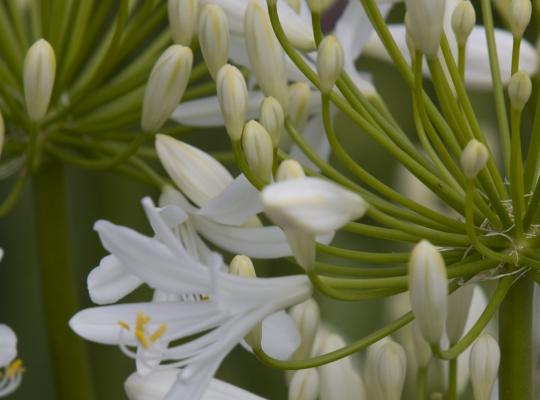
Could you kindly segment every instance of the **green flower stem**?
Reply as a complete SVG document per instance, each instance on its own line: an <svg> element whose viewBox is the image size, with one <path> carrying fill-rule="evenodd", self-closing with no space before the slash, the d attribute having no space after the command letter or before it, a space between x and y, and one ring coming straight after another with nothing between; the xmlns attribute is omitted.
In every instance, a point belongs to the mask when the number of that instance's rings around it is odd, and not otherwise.
<svg viewBox="0 0 540 400"><path fill-rule="evenodd" d="M533 368L533 359L534 355L532 338L533 304L533 281L526 276L518 280L510 289L499 310L499 344L501 351L501 361L499 369L499 400L530 400L534 399Z"/></svg>
<svg viewBox="0 0 540 400"><path fill-rule="evenodd" d="M336 257L359 261L368 262L376 264L391 264L407 262L410 256L410 253L390 253L386 252L382 253L371 252L355 250L340 248L328 245L317 243L316 247L318 252Z"/></svg>
<svg viewBox="0 0 540 400"><path fill-rule="evenodd" d="M526 157L524 176L525 181L524 183L526 192L531 191L538 180L538 175L540 171L540 90L537 90L535 111L534 112L533 124L531 130L531 138L528 148L527 159ZM537 76L534 81L537 88L540 86L540 77ZM530 205L536 204L531 201Z"/></svg>
<svg viewBox="0 0 540 400"><path fill-rule="evenodd" d="M318 47L323 38L323 36L321 24L321 18L320 20L321 15L318 13L312 12L311 15L312 24L314 36L315 43L317 47Z"/></svg>
<svg viewBox="0 0 540 400"><path fill-rule="evenodd" d="M458 66L459 76L461 77L462 81L465 81L465 75L466 55L466 45L463 45L459 44L458 47Z"/></svg>
<svg viewBox="0 0 540 400"><path fill-rule="evenodd" d="M415 396L416 400L424 400L426 399L427 389L427 383L428 367L419 367L417 370L415 391L416 389Z"/></svg>
<svg viewBox="0 0 540 400"><path fill-rule="evenodd" d="M522 239L524 231L523 222L525 210L523 172L522 152L521 143L521 111L512 108L511 115L511 156L510 173L511 191L515 228L515 235L518 240Z"/></svg>
<svg viewBox="0 0 540 400"><path fill-rule="evenodd" d="M20 48L25 49L29 48L30 45L28 36L26 31L25 24L23 20L22 13L18 10L20 9L20 5L17 0L8 0L7 4L10 15L10 20L12 21L19 45Z"/></svg>
<svg viewBox="0 0 540 400"><path fill-rule="evenodd" d="M13 207L17 202L21 194L27 180L27 174L23 171L19 176L8 194L4 200L0 204L0 217L2 217L8 213Z"/></svg>
<svg viewBox="0 0 540 400"><path fill-rule="evenodd" d="M458 400L457 391L458 364L457 358L456 358L449 361L448 380L448 400Z"/></svg>
<svg viewBox="0 0 540 400"><path fill-rule="evenodd" d="M0 53L2 54L2 58L6 63L13 76L14 76L20 79L20 71L22 71L22 67L23 59L26 49L24 50L20 47L13 44L17 42L16 33L10 28L11 24L8 16L3 7L0 10Z"/></svg>
<svg viewBox="0 0 540 400"><path fill-rule="evenodd" d="M510 136L503 89L498 61L497 51L494 34L494 25L491 4L491 0L481 0L482 19L485 29L489 58L493 87L493 92L501 142L501 149L504 161L505 170L508 174L510 170Z"/></svg>
<svg viewBox="0 0 540 400"><path fill-rule="evenodd" d="M241 141L237 140L232 142L232 146L236 161L237 164L240 169L253 186L259 190L262 190L266 185L261 179L253 174L248 165L242 148Z"/></svg>
<svg viewBox="0 0 540 400"><path fill-rule="evenodd" d="M344 276L352 276L366 278L403 276L407 274L407 269L405 266L397 267L375 267L341 266L317 261L315 263L315 272L318 274L322 274L326 275L328 274Z"/></svg>
<svg viewBox="0 0 540 400"><path fill-rule="evenodd" d="M67 28L70 22L71 12L75 7L74 2L69 0L55 0L52 15L52 25L50 29L50 43L55 50L55 54L58 60L64 60L64 51L65 43L69 35Z"/></svg>
<svg viewBox="0 0 540 400"><path fill-rule="evenodd" d="M47 327L52 365L56 391L56 398L60 400L89 400L93 398L93 389L91 381L91 373L83 341L70 330L68 321L80 308L71 263L71 257L69 247L69 233L64 175L62 165L55 163L51 163L43 166L34 178L34 194L37 225L38 249L41 271L41 278L45 319Z"/></svg>
<svg viewBox="0 0 540 400"><path fill-rule="evenodd" d="M511 73L512 75L518 72L519 68L520 47L521 43L521 37L514 37L513 40L512 58L511 69Z"/></svg>
<svg viewBox="0 0 540 400"><path fill-rule="evenodd" d="M540 210L539 206L540 200L540 182L538 182L530 199L528 208L524 217L523 224L523 229L526 230L531 226L531 224L537 220L538 212Z"/></svg>
<svg viewBox="0 0 540 400"><path fill-rule="evenodd" d="M450 360L455 359L469 347L483 331L492 318L498 310L514 281L515 277L513 276L507 276L501 279L487 306L478 319L468 332L456 343L447 350L442 350L439 345L433 345L432 350L435 356L444 360ZM521 397L515 397L514 400L519 398L521 400Z"/></svg>

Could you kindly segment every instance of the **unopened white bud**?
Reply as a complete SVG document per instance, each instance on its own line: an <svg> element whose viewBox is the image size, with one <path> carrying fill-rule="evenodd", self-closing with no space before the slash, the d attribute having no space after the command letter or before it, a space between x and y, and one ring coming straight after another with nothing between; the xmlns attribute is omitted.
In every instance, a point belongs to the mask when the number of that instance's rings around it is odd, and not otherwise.
<svg viewBox="0 0 540 400"><path fill-rule="evenodd" d="M474 27L476 20L476 15L475 10L472 4L469 0L461 0L457 5L452 13L451 22L452 27L457 43L464 46Z"/></svg>
<svg viewBox="0 0 540 400"><path fill-rule="evenodd" d="M525 71L519 71L512 76L508 85L508 94L512 108L516 110L521 111L524 107L528 101L531 95L532 91L532 86L531 79Z"/></svg>
<svg viewBox="0 0 540 400"><path fill-rule="evenodd" d="M320 389L319 375L316 369L312 368L311 369L307 369L295 371L290 382L288 396L288 400L315 400L319 397Z"/></svg>
<svg viewBox="0 0 540 400"><path fill-rule="evenodd" d="M288 86L288 115L292 123L297 130L302 131L305 124L308 119L312 94L309 85L303 82L298 82Z"/></svg>
<svg viewBox="0 0 540 400"><path fill-rule="evenodd" d="M242 137L242 145L248 165L252 172L264 182L269 182L271 177L273 162L273 147L271 137L263 126L256 121L252 120L245 125Z"/></svg>
<svg viewBox="0 0 540 400"><path fill-rule="evenodd" d="M308 5L311 12L314 13L321 14L333 4L334 0L307 0Z"/></svg>
<svg viewBox="0 0 540 400"><path fill-rule="evenodd" d="M195 32L197 27L198 15L198 0L168 0L168 15L170 27L172 32L173 40L176 44L187 46L191 44Z"/></svg>
<svg viewBox="0 0 540 400"><path fill-rule="evenodd" d="M521 38L523 35L530 21L532 13L532 5L530 0L512 0L510 4L509 16L508 17L510 26L512 33L515 38Z"/></svg>
<svg viewBox="0 0 540 400"><path fill-rule="evenodd" d="M320 319L320 311L317 302L312 298L311 298L293 307L288 312L297 325L301 339L300 345L292 357L295 359L305 359L310 355L319 325Z"/></svg>
<svg viewBox="0 0 540 400"><path fill-rule="evenodd" d="M438 344L440 341L444 332L446 319L448 290L447 283L447 274L444 261L438 250L429 241L423 240L412 249L408 267L408 282L411 307L421 332L425 339L431 344Z"/></svg>
<svg viewBox="0 0 540 400"><path fill-rule="evenodd" d="M305 174L303 168L296 160L293 159L283 160L279 166L276 173L276 181L278 182L293 179L305 178Z"/></svg>
<svg viewBox="0 0 540 400"><path fill-rule="evenodd" d="M2 153L4 141L5 139L5 126L3 117L1 111L0 113L0 158Z"/></svg>
<svg viewBox="0 0 540 400"><path fill-rule="evenodd" d="M388 341L381 346L378 350L374 362L375 374L376 384L381 399L390 400L400 400L404 384L406 373L406 365L407 361L405 352L399 344L393 341Z"/></svg>
<svg viewBox="0 0 540 400"><path fill-rule="evenodd" d="M359 218L366 212L368 205L359 195L332 182L318 178L307 177L302 179L288 180L269 185L262 191L261 196L264 211L275 223L283 227L294 228L313 233L326 233L338 229L348 222Z"/></svg>
<svg viewBox="0 0 540 400"><path fill-rule="evenodd" d="M446 327L447 336L451 344L457 343L461 337L468 317L475 286L474 284L466 284L449 295L448 302L448 311Z"/></svg>
<svg viewBox="0 0 540 400"><path fill-rule="evenodd" d="M159 130L169 117L178 105L183 95L188 84L192 66L193 56L191 49L181 45L172 45L166 49L156 62L151 72L144 94L142 110L141 127L144 132L155 132Z"/></svg>
<svg viewBox="0 0 540 400"><path fill-rule="evenodd" d="M471 381L472 383L475 400L489 400L493 385L496 379L500 360L500 350L497 342L491 335L483 333L477 340L472 347L469 360Z"/></svg>
<svg viewBox="0 0 540 400"><path fill-rule="evenodd" d="M211 76L215 80L221 67L227 63L229 51L229 27L227 18L222 8L214 4L208 4L202 7L199 24L199 42L201 47L201 51Z"/></svg>
<svg viewBox="0 0 540 400"><path fill-rule="evenodd" d="M474 179L478 174L486 165L489 155L488 151L484 144L473 138L466 146L462 153L460 161L462 169L466 178L470 179Z"/></svg>
<svg viewBox="0 0 540 400"><path fill-rule="evenodd" d="M436 56L438 51L443 30L443 21L445 10L445 0L405 0L407 13L409 21L407 25L410 35L415 44L415 47L421 50L428 58L432 58Z"/></svg>
<svg viewBox="0 0 540 400"><path fill-rule="evenodd" d="M241 139L242 133L246 118L248 103L248 96L246 83L244 78L240 71L234 66L227 64L220 69L217 76L217 94L221 110L225 123L225 127L232 141L237 141Z"/></svg>
<svg viewBox="0 0 540 400"><path fill-rule="evenodd" d="M283 109L278 101L272 97L266 97L261 104L260 111L260 123L265 127L271 138L273 147L277 148L279 144L282 131L283 131L285 117Z"/></svg>
<svg viewBox="0 0 540 400"><path fill-rule="evenodd" d="M331 92L343 69L344 59L344 50L336 37L331 35L324 38L320 44L318 49L316 66L320 81L320 89L323 94L327 94Z"/></svg>
<svg viewBox="0 0 540 400"><path fill-rule="evenodd" d="M56 60L54 51L51 45L44 39L38 39L28 50L24 61L23 72L23 80L26 107L31 121L39 121L46 115L53 89L56 71Z"/></svg>
<svg viewBox="0 0 540 400"><path fill-rule="evenodd" d="M248 6L244 18L244 30L247 52L252 69L259 85L264 93L277 99L281 104L283 109L287 109L287 73L284 52L277 40L273 31L268 15L256 1L251 1Z"/></svg>

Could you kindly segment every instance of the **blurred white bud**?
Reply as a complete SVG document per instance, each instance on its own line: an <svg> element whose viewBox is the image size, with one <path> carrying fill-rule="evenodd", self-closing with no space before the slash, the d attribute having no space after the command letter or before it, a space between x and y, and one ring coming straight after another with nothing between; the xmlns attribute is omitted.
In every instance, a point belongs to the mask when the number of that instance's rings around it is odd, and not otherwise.
<svg viewBox="0 0 540 400"><path fill-rule="evenodd" d="M489 155L488 151L485 145L475 139L471 139L466 146L463 151L460 160L461 166L465 176L469 179L474 179L478 174L486 165Z"/></svg>
<svg viewBox="0 0 540 400"><path fill-rule="evenodd" d="M472 4L469 0L461 0L457 5L452 13L451 22L452 27L457 43L464 46L474 27L476 20L476 15L475 10Z"/></svg>
<svg viewBox="0 0 540 400"><path fill-rule="evenodd" d="M411 324L413 345L414 351L414 356L419 368L420 367L427 367L430 362L432 357L432 353L431 348L429 344L424 338L421 332L417 321L413 321Z"/></svg>
<svg viewBox="0 0 540 400"><path fill-rule="evenodd" d="M439 344L444 332L447 312L447 300L448 294L446 266L442 257L438 250L430 243L425 240L423 240L415 246L411 253L408 268L408 278L411 307L421 332L425 339L431 344Z"/></svg>
<svg viewBox="0 0 540 400"><path fill-rule="evenodd" d="M500 360L500 350L497 342L490 334L483 333L476 341L472 347L470 357L470 372L474 395L474 400L489 400L493 385L496 379Z"/></svg>
<svg viewBox="0 0 540 400"><path fill-rule="evenodd" d="M248 6L244 18L244 30L247 52L252 69L259 85L264 93L277 99L281 104L283 109L287 109L287 72L284 53L282 48L276 38L270 23L269 16L261 6L257 2L252 0Z"/></svg>
<svg viewBox="0 0 540 400"><path fill-rule="evenodd" d="M54 50L50 44L44 39L38 39L28 50L25 57L23 69L23 81L26 107L31 121L39 121L46 115L53 89L56 71L56 60Z"/></svg>
<svg viewBox="0 0 540 400"><path fill-rule="evenodd" d="M319 396L320 390L319 374L318 374L317 370L312 368L313 369L307 369L295 371L289 385L288 400L317 400Z"/></svg>
<svg viewBox="0 0 540 400"><path fill-rule="evenodd" d="M414 42L416 48L420 49L428 58L432 58L436 56L438 51L443 30L443 21L445 10L445 0L405 0L406 8L409 22L407 26L410 36Z"/></svg>
<svg viewBox="0 0 540 400"><path fill-rule="evenodd" d="M142 110L141 127L144 132L155 132L159 130L169 117L178 105L183 95L188 84L192 66L193 56L191 49L181 45L172 45L166 49L153 66L144 94Z"/></svg>
<svg viewBox="0 0 540 400"><path fill-rule="evenodd" d="M312 298L292 307L289 311L290 315L295 322L298 328L301 337L301 341L300 345L292 357L295 359L305 359L310 355L319 325L320 319L320 311L317 302Z"/></svg>
<svg viewBox="0 0 540 400"><path fill-rule="evenodd" d="M207 4L202 8L199 23L199 42L201 47L201 51L210 74L214 80L216 80L218 72L227 62L229 51L229 27L226 15L222 8L214 4Z"/></svg>
<svg viewBox="0 0 540 400"><path fill-rule="evenodd" d="M168 0L168 14L169 22L172 33L174 43L186 46L188 46L192 43L193 36L197 28L198 16L198 0Z"/></svg>
<svg viewBox="0 0 540 400"><path fill-rule="evenodd" d="M530 0L511 0L508 18L510 26L512 33L515 38L521 38L523 35L530 21L532 13L532 5Z"/></svg>
<svg viewBox="0 0 540 400"><path fill-rule="evenodd" d="M325 37L321 42L318 49L316 66L320 81L320 89L323 94L327 94L331 92L343 69L344 61L344 51L338 39L335 36L331 35Z"/></svg>
<svg viewBox="0 0 540 400"><path fill-rule="evenodd" d="M378 389L382 399L389 400L400 400L405 380L406 372L406 355L404 349L397 343L393 341L388 341L379 348L376 355L374 368L376 372L375 377Z"/></svg>
<svg viewBox="0 0 540 400"><path fill-rule="evenodd" d="M287 180L269 185L262 191L261 195L264 211L275 223L283 227L294 228L313 233L326 233L338 229L348 222L361 217L366 211L368 206L361 196L334 183L319 178L307 177L301 179Z"/></svg>
<svg viewBox="0 0 540 400"><path fill-rule="evenodd" d="M278 182L293 179L305 178L305 174L303 168L296 160L292 159L288 159L283 161L282 161L277 170L276 175L276 181Z"/></svg>
<svg viewBox="0 0 540 400"><path fill-rule="evenodd" d="M457 343L461 337L468 318L470 308L475 286L474 284L465 284L449 295L448 302L448 310L446 328L447 336L451 344Z"/></svg>
<svg viewBox="0 0 540 400"><path fill-rule="evenodd" d="M520 111L524 108L530 97L532 92L532 86L531 79L525 71L519 71L511 77L508 87L508 94L512 108L516 110Z"/></svg>
<svg viewBox="0 0 540 400"><path fill-rule="evenodd" d="M240 71L234 66L227 64L220 69L217 76L217 94L221 110L225 123L225 127L232 141L237 141L241 139L243 129L246 119L248 104L248 96L246 83L244 78Z"/></svg>
<svg viewBox="0 0 540 400"><path fill-rule="evenodd" d="M333 4L334 0L307 0L308 5L311 12L314 13L321 14Z"/></svg>
<svg viewBox="0 0 540 400"><path fill-rule="evenodd" d="M302 82L297 82L288 86L288 115L292 123L297 130L301 132L308 118L310 107L312 94L308 84Z"/></svg>
<svg viewBox="0 0 540 400"><path fill-rule="evenodd" d="M242 145L246 160L251 171L265 183L269 182L272 174L273 158L273 150L272 139L264 127L256 121L252 120L246 123L242 136Z"/></svg>
<svg viewBox="0 0 540 400"><path fill-rule="evenodd" d="M261 104L260 111L260 123L265 127L271 138L273 147L277 148L280 141L281 134L284 128L285 115L280 103L274 97L266 97Z"/></svg>

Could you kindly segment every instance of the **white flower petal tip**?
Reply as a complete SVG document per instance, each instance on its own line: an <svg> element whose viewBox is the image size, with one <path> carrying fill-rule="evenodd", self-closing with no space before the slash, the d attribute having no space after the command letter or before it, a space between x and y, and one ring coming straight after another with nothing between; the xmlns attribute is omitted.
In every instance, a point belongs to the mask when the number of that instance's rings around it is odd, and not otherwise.
<svg viewBox="0 0 540 400"><path fill-rule="evenodd" d="M474 398L480 400L489 399L494 384L497 377L497 372L499 367L500 357L500 350L497 342L490 334L482 334L472 347L470 355L470 375L474 394Z"/></svg>
<svg viewBox="0 0 540 400"><path fill-rule="evenodd" d="M4 324L0 324L0 367L4 367L10 364L15 358L17 354L17 338L13 330L8 326Z"/></svg>
<svg viewBox="0 0 540 400"><path fill-rule="evenodd" d="M51 97L55 80L56 68L56 60L54 50L50 44L44 39L38 39L28 50L24 61L23 72L23 80L26 108L31 120L35 121L39 121L46 115Z"/></svg>
<svg viewBox="0 0 540 400"><path fill-rule="evenodd" d="M170 116L177 106L183 95L188 83L193 61L193 54L190 48L179 45L173 45L166 49L156 62L152 70L144 93L141 120L141 127L144 132L157 132Z"/></svg>
<svg viewBox="0 0 540 400"><path fill-rule="evenodd" d="M440 253L432 244L425 240L423 240L414 247L410 257L408 269L408 281L411 306L420 330L425 339L432 344L438 344L440 341L445 330L448 292L446 267L443 259Z"/></svg>
<svg viewBox="0 0 540 400"><path fill-rule="evenodd" d="M260 193L265 213L277 224L285 228L298 229L313 233L325 233L339 229L345 224L360 217L366 212L368 205L360 196L331 182L316 178L306 177L306 178L282 181L268 186Z"/></svg>
<svg viewBox="0 0 540 400"><path fill-rule="evenodd" d="M155 144L158 155L163 166L169 175L181 191L185 193L193 202L199 206L203 205L209 200L215 197L223 191L233 180L231 175L219 162L209 155L195 147L175 139L167 135L157 134Z"/></svg>

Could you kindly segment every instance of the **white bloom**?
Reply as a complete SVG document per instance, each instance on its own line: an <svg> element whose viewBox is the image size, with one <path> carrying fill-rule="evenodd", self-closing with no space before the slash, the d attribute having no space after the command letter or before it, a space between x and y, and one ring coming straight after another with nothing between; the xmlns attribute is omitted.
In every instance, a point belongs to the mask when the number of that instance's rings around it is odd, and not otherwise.
<svg viewBox="0 0 540 400"><path fill-rule="evenodd" d="M174 42L184 46L188 46L192 43L193 36L196 30L198 19L198 0L168 0L168 14L169 22Z"/></svg>
<svg viewBox="0 0 540 400"><path fill-rule="evenodd" d="M248 95L246 83L242 74L237 68L231 65L227 64L219 70L216 81L217 87L217 97L219 101L220 110L223 115L224 123L226 129L232 141L240 140L244 124L246 119Z"/></svg>
<svg viewBox="0 0 540 400"><path fill-rule="evenodd" d="M470 355L470 371L475 400L488 400L490 396L496 378L500 360L500 350L497 342L490 334L482 334L477 340L473 346Z"/></svg>
<svg viewBox="0 0 540 400"><path fill-rule="evenodd" d="M212 78L215 80L218 72L221 67L227 63L229 51L229 28L227 18L224 12L219 6L210 4L203 7L200 18L199 25L199 39L201 50Z"/></svg>
<svg viewBox="0 0 540 400"><path fill-rule="evenodd" d="M388 338L384 338L387 340L382 340L369 347L368 354L366 361L366 372L367 384L370 389L370 396L381 400L400 400L405 380L407 359L404 349L396 342Z"/></svg>
<svg viewBox="0 0 540 400"><path fill-rule="evenodd" d="M269 134L272 140L272 144L274 148L277 148L280 142L280 138L284 129L284 125L285 115L280 103L274 97L267 97L261 102L260 111L260 122L265 128Z"/></svg>
<svg viewBox="0 0 540 400"><path fill-rule="evenodd" d="M483 168L485 167L489 157L488 151L485 145L475 139L471 139L468 143L464 149L461 156L460 160L461 166L465 176L470 179L474 179Z"/></svg>
<svg viewBox="0 0 540 400"><path fill-rule="evenodd" d="M407 11L409 33L416 47L421 50L427 57L433 57L437 55L443 30L443 20L445 12L445 0L405 0Z"/></svg>
<svg viewBox="0 0 540 400"><path fill-rule="evenodd" d="M344 51L338 39L334 36L330 35L325 37L320 44L317 55L317 69L320 80L320 88L322 93L327 94L331 92L336 81L342 73L344 62Z"/></svg>
<svg viewBox="0 0 540 400"><path fill-rule="evenodd" d="M0 397L7 396L15 391L22 381L22 373L24 372L21 359L16 359L17 353L17 339L15 334L11 328L4 324L0 324Z"/></svg>
<svg viewBox="0 0 540 400"><path fill-rule="evenodd" d="M461 0L456 6L452 12L451 21L451 25L457 42L461 45L465 45L469 36L474 28L476 20L476 14L474 8L472 4L469 0Z"/></svg>
<svg viewBox="0 0 540 400"><path fill-rule="evenodd" d="M320 312L318 304L314 299L310 298L304 302L296 305L289 310L290 315L297 325L301 339L300 345L293 356L296 359L303 359L308 358L311 352L319 326L320 318Z"/></svg>
<svg viewBox="0 0 540 400"><path fill-rule="evenodd" d="M258 323L275 314L279 325L266 339L269 344L265 346L265 323L263 322L263 348L279 357L289 357L298 345L298 333L290 330L294 325L290 319L282 319L287 315L276 313L308 298L312 292L309 280L304 276L293 276L267 279L238 277L223 271L221 257L215 253L210 255L206 264L200 263L189 254L170 226L177 226L178 221L173 221L174 207L156 208L148 198L143 203L150 222L156 233L156 238L146 237L128 228L117 226L105 221L98 221L95 226L105 248L131 273L157 291L177 296L181 300L162 302L123 304L91 308L80 312L71 319L70 326L80 335L87 339L101 343L119 345L125 353L135 358L140 373L176 367L183 369L165 399L186 400L200 399L219 365L229 352ZM198 334L196 339L168 347L169 343ZM137 353L130 350L131 346L137 347ZM161 361L168 361L162 366Z"/></svg>
<svg viewBox="0 0 540 400"><path fill-rule="evenodd" d="M511 105L513 109L520 111L524 108L530 97L532 92L532 83L530 78L525 71L519 71L511 77L508 87L508 96L510 100Z"/></svg>
<svg viewBox="0 0 540 400"><path fill-rule="evenodd" d="M274 152L272 143L272 139L266 129L259 122L252 120L245 125L242 137L242 147L249 167L252 172L264 182L270 182L272 174L272 171Z"/></svg>

